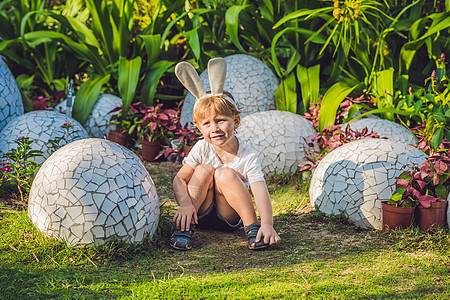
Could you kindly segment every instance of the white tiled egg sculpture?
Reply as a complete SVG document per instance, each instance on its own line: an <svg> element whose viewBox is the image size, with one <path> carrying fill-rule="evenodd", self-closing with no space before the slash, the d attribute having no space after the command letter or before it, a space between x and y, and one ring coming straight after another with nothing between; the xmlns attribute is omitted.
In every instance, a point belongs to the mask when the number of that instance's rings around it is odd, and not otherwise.
<svg viewBox="0 0 450 300"><path fill-rule="evenodd" d="M42 163L51 155L52 147L50 140L60 137L66 137L67 131L61 127L67 120L75 126L69 131L69 143L79 139L84 139L89 137L85 129L75 120L62 114L52 111L41 110L26 113L16 118L7 124L7 125L0 133L0 153L7 153L8 151L17 147L17 144L13 141L22 136L27 137L35 141L31 145L32 150L40 150L44 153L42 157L36 157L35 161L40 164ZM64 138L60 143L60 145L64 145L66 140Z"/></svg>
<svg viewBox="0 0 450 300"><path fill-rule="evenodd" d="M259 156L263 171L265 175L288 173L292 173L307 162L307 151L312 152L314 149L307 144L317 135L310 121L306 120L301 116L290 112L272 110L270 111L254 113L243 118L240 126L237 131L237 136L254 148Z"/></svg>
<svg viewBox="0 0 450 300"><path fill-rule="evenodd" d="M107 140L94 138L76 141L56 151L42 166L33 182L29 197L28 214L34 225L43 233L65 241L71 245L80 244L101 244L110 237L116 237L130 243L139 243L148 235L152 236L156 230L159 219L159 205L157 192L153 180L138 157L133 152L122 146Z"/></svg>
<svg viewBox="0 0 450 300"><path fill-rule="evenodd" d="M338 215L342 214L357 226L364 229L381 229L381 202L389 199L394 191L396 178L405 170L410 170L413 165L420 166L427 156L421 151L409 145L399 142L386 139L371 138L354 141L336 148L324 157L313 172L310 187L310 197L311 205L327 215Z"/></svg>
<svg viewBox="0 0 450 300"><path fill-rule="evenodd" d="M7 123L11 121L18 116L22 115L24 112L21 95L14 77L10 70L6 64L0 56L0 131L5 127Z"/></svg>
<svg viewBox="0 0 450 300"><path fill-rule="evenodd" d="M402 142L406 144L410 144L415 146L418 144L418 140L416 136L409 130L403 126L395 122L384 119L368 118L364 119L358 119L352 122L344 124L340 129L345 130L348 124L352 130L356 130L361 131L367 127L369 133L373 132L377 133L380 138L386 137L390 140Z"/></svg>
<svg viewBox="0 0 450 300"><path fill-rule="evenodd" d="M88 116L83 126L87 131L90 137L103 138L108 135L110 129L115 129L115 125L108 125L113 115L116 115L120 112L116 112L108 113L113 109L123 104L121 98L111 94L100 94L98 99L93 108L91 112ZM58 104L55 108L56 111L60 112L66 110L67 99Z"/></svg>
<svg viewBox="0 0 450 300"><path fill-rule="evenodd" d="M245 116L255 112L263 111L267 111L272 109L276 109L275 96L275 92L278 87L279 83L277 78L271 69L258 59L249 55L241 54L235 54L223 58L227 64L227 73L224 85L224 90L230 92L236 101L244 110L242 116ZM191 93L188 93L182 106L181 121L183 125L192 121L192 117L195 98ZM207 68L200 75L201 81L206 91L210 90L210 86Z"/></svg>

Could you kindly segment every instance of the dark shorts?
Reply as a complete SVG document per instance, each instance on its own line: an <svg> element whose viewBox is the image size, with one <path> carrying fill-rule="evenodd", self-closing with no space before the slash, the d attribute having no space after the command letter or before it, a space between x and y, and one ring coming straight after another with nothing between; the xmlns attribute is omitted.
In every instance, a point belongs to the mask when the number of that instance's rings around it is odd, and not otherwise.
<svg viewBox="0 0 450 300"><path fill-rule="evenodd" d="M236 224L230 224L217 210L217 208L214 202L207 211L206 213L199 217L198 223L196 227L202 229L210 229L220 231L229 232L234 231L241 228L243 225L241 218Z"/></svg>

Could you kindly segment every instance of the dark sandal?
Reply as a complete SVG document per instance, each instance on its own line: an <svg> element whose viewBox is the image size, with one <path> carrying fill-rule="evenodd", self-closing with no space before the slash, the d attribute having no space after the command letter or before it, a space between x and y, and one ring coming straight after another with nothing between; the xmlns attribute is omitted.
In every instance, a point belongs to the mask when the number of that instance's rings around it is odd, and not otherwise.
<svg viewBox="0 0 450 300"><path fill-rule="evenodd" d="M252 250L257 250L264 249L269 247L269 244L264 243L264 239L261 239L259 242L255 243L255 242L260 225L258 224L251 224L251 225L244 227L244 230L247 235L248 241L248 248Z"/></svg>
<svg viewBox="0 0 450 300"><path fill-rule="evenodd" d="M170 238L170 242L169 242L171 247L177 250L181 250L183 251L192 249L192 243L194 230L194 226L192 225L191 224L189 231L185 231L177 230L174 231Z"/></svg>

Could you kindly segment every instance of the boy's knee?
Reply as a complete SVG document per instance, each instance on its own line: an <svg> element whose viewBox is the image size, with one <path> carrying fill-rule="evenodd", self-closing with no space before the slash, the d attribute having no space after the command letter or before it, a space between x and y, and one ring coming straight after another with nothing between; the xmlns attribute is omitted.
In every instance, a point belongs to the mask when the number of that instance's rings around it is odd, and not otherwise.
<svg viewBox="0 0 450 300"><path fill-rule="evenodd" d="M195 171L196 175L206 178L211 177L214 175L215 170L213 166L208 164L201 164L197 166L196 165Z"/></svg>
<svg viewBox="0 0 450 300"><path fill-rule="evenodd" d="M227 167L221 167L223 168L216 169L214 174L216 181L223 182L228 182L231 180L235 179L237 175L235 171L231 168Z"/></svg>

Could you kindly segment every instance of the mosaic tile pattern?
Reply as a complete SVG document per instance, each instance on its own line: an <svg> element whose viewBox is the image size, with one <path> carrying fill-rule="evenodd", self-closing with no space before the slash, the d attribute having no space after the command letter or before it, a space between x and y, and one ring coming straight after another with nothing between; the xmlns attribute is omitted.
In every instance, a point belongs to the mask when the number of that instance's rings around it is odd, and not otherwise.
<svg viewBox="0 0 450 300"><path fill-rule="evenodd" d="M381 229L381 202L390 198L395 188L396 177L405 170L410 169L412 165L419 165L426 160L426 155L421 151L409 145L395 141L371 138L354 141L336 148L323 158L313 172L310 187L310 198L312 207L317 206L320 211L328 215L337 215L342 214L359 227L365 229Z"/></svg>
<svg viewBox="0 0 450 300"><path fill-rule="evenodd" d="M348 124L352 130L362 131L366 126L369 132L376 132L380 138L386 137L390 140L396 141L417 146L418 140L416 136L406 128L400 124L384 119L368 118L366 119L358 119L352 122L345 124L340 129L345 130Z"/></svg>
<svg viewBox="0 0 450 300"><path fill-rule="evenodd" d="M237 132L237 136L249 144L258 152L264 174L269 175L276 173L290 173L295 171L307 162L307 151L312 151L303 138L310 143L312 138L316 136L316 132L310 122L299 115L290 112L271 110L273 111L260 112L254 113L243 118Z"/></svg>
<svg viewBox="0 0 450 300"><path fill-rule="evenodd" d="M0 133L0 153L7 153L8 151L17 147L17 144L13 141L22 136L35 140L31 145L31 148L35 150L40 150L44 153L42 157L36 157L35 161L40 164L41 164L51 155L52 145L49 141L66 135L67 131L60 127L67 121L74 124L74 128L70 130L69 141L70 142L80 139L84 139L89 137L85 129L75 120L62 114L52 111L33 111L22 115L9 122L5 128ZM59 145L63 145L65 140L63 140Z"/></svg>
<svg viewBox="0 0 450 300"><path fill-rule="evenodd" d="M6 64L0 56L0 131L5 127L7 123L11 121L18 116L22 115L24 112L22 100L17 84L13 75L10 70Z"/></svg>
<svg viewBox="0 0 450 300"><path fill-rule="evenodd" d="M274 95L279 84L278 80L272 70L261 61L251 56L243 54L235 54L224 58L227 64L227 76L224 85L224 90L230 92L238 103L244 110L241 116L245 116L255 112L272 110L270 109L276 109L275 97ZM192 122L193 109L195 98L190 92L186 97L182 108L181 119L182 124ZM201 81L206 91L210 90L210 87L207 68L200 75Z"/></svg>
<svg viewBox="0 0 450 300"><path fill-rule="evenodd" d="M138 157L133 152L122 146L110 141L94 138L90 138L73 142L54 153L42 166L37 174L32 186L29 199L28 214L34 225L44 234L58 238L65 241L70 245L81 244L101 244L110 237L114 236L131 243L139 243L148 235L152 236L156 230L159 219L159 205L157 192L153 180Z"/></svg>
<svg viewBox="0 0 450 300"><path fill-rule="evenodd" d="M88 116L83 126L87 131L90 137L103 138L108 135L110 129L115 130L115 125L107 125L110 121L112 116L117 115L119 112L108 113L114 108L120 106L122 103L122 99L114 95L108 94L100 94L98 99L91 112ZM59 104L54 109L59 112L66 110L66 99Z"/></svg>

